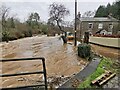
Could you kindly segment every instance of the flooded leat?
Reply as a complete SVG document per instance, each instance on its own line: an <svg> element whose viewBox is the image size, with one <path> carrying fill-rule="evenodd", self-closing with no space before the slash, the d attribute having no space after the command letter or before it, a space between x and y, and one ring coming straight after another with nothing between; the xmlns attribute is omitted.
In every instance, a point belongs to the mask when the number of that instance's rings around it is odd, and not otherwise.
<svg viewBox="0 0 120 90"><path fill-rule="evenodd" d="M43 57L45 58L48 82L58 82L54 80L56 80L60 79L59 82L59 83L63 82L71 77L82 70L88 63L89 62L77 56L77 52L76 49L77 49L72 43L70 44L63 44L62 40L58 39L60 38L56 36L57 37L38 36L34 36L36 37L30 37L13 41L11 41L8 43L1 43L0 48L2 48L2 58L19 58L38 57ZM39 61L19 61L17 62L6 62L2 63L2 73L5 74L17 73L29 71L35 71L42 70L42 63ZM37 84L41 83L41 80L43 80L43 76L39 74L34 74L36 75L26 75L22 76L10 77L2 78L2 87L13 87L26 85Z"/></svg>
<svg viewBox="0 0 120 90"><path fill-rule="evenodd" d="M118 49L106 47L101 46L97 45L91 44L92 50L98 54L104 56L108 58L110 58L114 60L118 60L119 58L119 52L120 50Z"/></svg>

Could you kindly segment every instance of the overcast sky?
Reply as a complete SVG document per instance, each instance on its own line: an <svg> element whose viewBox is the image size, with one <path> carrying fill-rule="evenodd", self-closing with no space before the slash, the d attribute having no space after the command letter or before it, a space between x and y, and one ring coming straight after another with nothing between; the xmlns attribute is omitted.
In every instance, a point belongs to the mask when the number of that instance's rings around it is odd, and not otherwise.
<svg viewBox="0 0 120 90"><path fill-rule="evenodd" d="M49 10L48 8L51 3L55 2L64 4L66 7L67 8L70 10L70 15L65 18L66 21L72 21L74 18L74 0L2 0L2 4L8 6L6 7L10 7L10 15L15 16L17 17L15 18L19 18L21 21L25 21L30 13L35 12L39 13L40 17L41 17L41 21L47 21L49 17L49 13L48 15ZM111 4L116 0L78 0L78 4L77 11L80 11L81 15L82 14L85 12L90 10L91 11L97 10L97 8L101 5L107 5L107 3L111 3Z"/></svg>

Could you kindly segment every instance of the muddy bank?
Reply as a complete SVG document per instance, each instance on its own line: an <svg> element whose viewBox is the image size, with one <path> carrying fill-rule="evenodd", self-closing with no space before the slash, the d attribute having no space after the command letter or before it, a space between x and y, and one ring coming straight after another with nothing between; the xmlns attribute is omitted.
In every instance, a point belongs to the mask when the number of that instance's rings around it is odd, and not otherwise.
<svg viewBox="0 0 120 90"><path fill-rule="evenodd" d="M77 56L77 52L75 47L71 44L67 44L63 45L62 41L57 37L35 36L36 37L31 37L17 40L13 41L11 41L8 43L2 43L0 44L0 48L2 48L2 58L16 58L40 57L45 57L46 61L47 77L49 78L53 77L51 80L56 77L68 77L73 75L77 73L81 70L86 66L88 62L85 60L84 60ZM26 61L22 62L20 61L18 62L8 62L2 63L2 73L18 73L26 71L31 71L40 70L42 69L42 65L40 61ZM43 78L42 75L29 75L25 76L21 76L5 78L2 79L2 83L3 87L9 87L25 85L34 84L39 84Z"/></svg>
<svg viewBox="0 0 120 90"><path fill-rule="evenodd" d="M105 56L105 57L113 59L118 60L119 56L119 54L120 50L118 49L110 48L97 45L91 44L92 50L98 54Z"/></svg>

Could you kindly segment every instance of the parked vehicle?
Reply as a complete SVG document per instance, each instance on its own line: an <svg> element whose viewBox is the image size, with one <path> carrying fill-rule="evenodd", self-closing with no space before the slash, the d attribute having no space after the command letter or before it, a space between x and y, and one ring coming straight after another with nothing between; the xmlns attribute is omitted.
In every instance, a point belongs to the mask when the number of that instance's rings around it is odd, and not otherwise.
<svg viewBox="0 0 120 90"><path fill-rule="evenodd" d="M73 33L69 32L67 32L67 40L73 40L74 38L74 37Z"/></svg>

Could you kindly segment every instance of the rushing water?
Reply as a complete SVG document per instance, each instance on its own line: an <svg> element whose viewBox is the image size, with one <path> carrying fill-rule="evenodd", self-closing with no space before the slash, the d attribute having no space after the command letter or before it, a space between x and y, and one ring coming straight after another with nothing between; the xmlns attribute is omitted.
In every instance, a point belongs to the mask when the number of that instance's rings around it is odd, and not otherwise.
<svg viewBox="0 0 120 90"><path fill-rule="evenodd" d="M14 41L10 41L9 43L4 43L0 45L0 46L2 49L2 58L16 58L41 57L45 57L46 63L47 75L48 79L50 77L65 76L70 76L77 73L83 69L87 64L88 62L85 60L84 60L77 56L76 46L75 48L73 44L74 43L64 44L64 46L62 40L59 39L59 37L55 37L39 36L34 36L36 37L31 37L18 40ZM8 62L2 63L2 73L6 74L7 73L18 73L28 71L42 70L42 65L40 61L22 61L24 62L18 61L20 62ZM34 84L39 83L42 78L42 76L40 75L28 75L24 76L19 76L15 77L3 78L2 83L3 87L8 87L19 86L23 85Z"/></svg>

